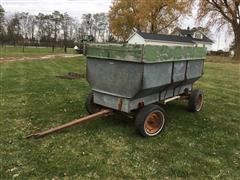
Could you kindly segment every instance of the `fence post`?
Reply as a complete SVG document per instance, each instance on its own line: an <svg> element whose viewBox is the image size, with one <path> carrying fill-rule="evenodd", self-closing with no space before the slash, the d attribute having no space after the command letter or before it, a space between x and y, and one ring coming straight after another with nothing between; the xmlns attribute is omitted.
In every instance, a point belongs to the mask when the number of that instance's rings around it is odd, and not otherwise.
<svg viewBox="0 0 240 180"><path fill-rule="evenodd" d="M64 52L67 53L67 45L64 45Z"/></svg>
<svg viewBox="0 0 240 180"><path fill-rule="evenodd" d="M52 49L52 53L54 53L54 50L55 48L53 44Z"/></svg>

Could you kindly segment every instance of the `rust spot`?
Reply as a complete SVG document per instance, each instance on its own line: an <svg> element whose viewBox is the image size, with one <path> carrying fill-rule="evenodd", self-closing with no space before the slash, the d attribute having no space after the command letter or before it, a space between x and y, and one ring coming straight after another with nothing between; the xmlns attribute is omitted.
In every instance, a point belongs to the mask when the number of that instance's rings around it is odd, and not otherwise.
<svg viewBox="0 0 240 180"><path fill-rule="evenodd" d="M189 96L183 95L180 97L180 100L189 100Z"/></svg>
<svg viewBox="0 0 240 180"><path fill-rule="evenodd" d="M118 110L121 111L122 107L123 101L121 98L118 103Z"/></svg>
<svg viewBox="0 0 240 180"><path fill-rule="evenodd" d="M143 108L144 106L144 102L139 102L138 104L138 108Z"/></svg>

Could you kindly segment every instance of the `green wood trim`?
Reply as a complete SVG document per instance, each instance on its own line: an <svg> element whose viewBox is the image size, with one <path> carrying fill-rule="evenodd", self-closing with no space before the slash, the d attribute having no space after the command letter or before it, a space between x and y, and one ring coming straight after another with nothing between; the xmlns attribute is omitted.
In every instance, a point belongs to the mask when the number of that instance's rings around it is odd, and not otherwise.
<svg viewBox="0 0 240 180"><path fill-rule="evenodd" d="M206 48L199 47L195 47L167 46L157 46L145 45L147 46L139 45L133 45L119 44L115 45L111 44L112 45L104 44L88 44L87 47L87 57L116 60L124 61L150 63L164 62L173 61L177 61L194 60L205 59L207 53Z"/></svg>

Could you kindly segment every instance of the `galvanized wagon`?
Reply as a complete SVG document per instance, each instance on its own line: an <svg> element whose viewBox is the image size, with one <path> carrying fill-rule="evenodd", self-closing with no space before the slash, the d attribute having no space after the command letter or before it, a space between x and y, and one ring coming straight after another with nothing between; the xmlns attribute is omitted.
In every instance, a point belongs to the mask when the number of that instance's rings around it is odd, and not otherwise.
<svg viewBox="0 0 240 180"><path fill-rule="evenodd" d="M165 115L164 110L157 104L160 102L166 103L172 100L179 99L183 99L188 100L188 109L191 111L200 111L203 103L203 95L201 91L192 89L193 83L199 79L203 74L204 61L206 54L206 49L198 47L177 47L141 45L115 45L89 44L87 47L87 79L93 91L89 95L86 102L86 108L90 114L97 112L103 107L127 113L136 112L136 127L143 136L154 136L161 132L165 122Z"/></svg>
<svg viewBox="0 0 240 180"><path fill-rule="evenodd" d="M109 115L116 111L127 113L131 113L136 115L136 127L143 136L155 136L161 132L165 123L165 113L163 109L160 105L160 102L165 103L177 99L188 100L188 109L193 112L200 111L203 104L203 93L199 90L193 90L193 83L199 79L203 74L204 61L206 54L206 49L198 47L173 47L161 46L121 45L89 44L86 46L87 66L87 79L92 89L86 100L86 108L90 115L84 117L46 131L29 135L28 137L42 137L46 135L81 123L93 119L103 116Z"/></svg>

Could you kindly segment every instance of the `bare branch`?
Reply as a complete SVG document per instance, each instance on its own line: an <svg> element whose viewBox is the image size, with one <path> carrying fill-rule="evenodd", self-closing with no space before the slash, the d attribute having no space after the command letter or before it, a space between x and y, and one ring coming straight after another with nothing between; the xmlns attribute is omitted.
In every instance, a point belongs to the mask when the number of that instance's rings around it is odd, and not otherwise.
<svg viewBox="0 0 240 180"><path fill-rule="evenodd" d="M238 24L240 24L240 1L235 1L235 10L237 13Z"/></svg>
<svg viewBox="0 0 240 180"><path fill-rule="evenodd" d="M168 27L173 23L180 18L180 14L179 16L175 18L170 21L169 22L169 23L157 31L160 32Z"/></svg>
<svg viewBox="0 0 240 180"><path fill-rule="evenodd" d="M231 17L227 16L227 15L224 11L223 7L219 6L221 5L217 3L220 3L216 0L212 0L212 3L211 0L207 0L207 1L218 9L219 13L221 13L224 18L231 23L233 23L233 19Z"/></svg>

